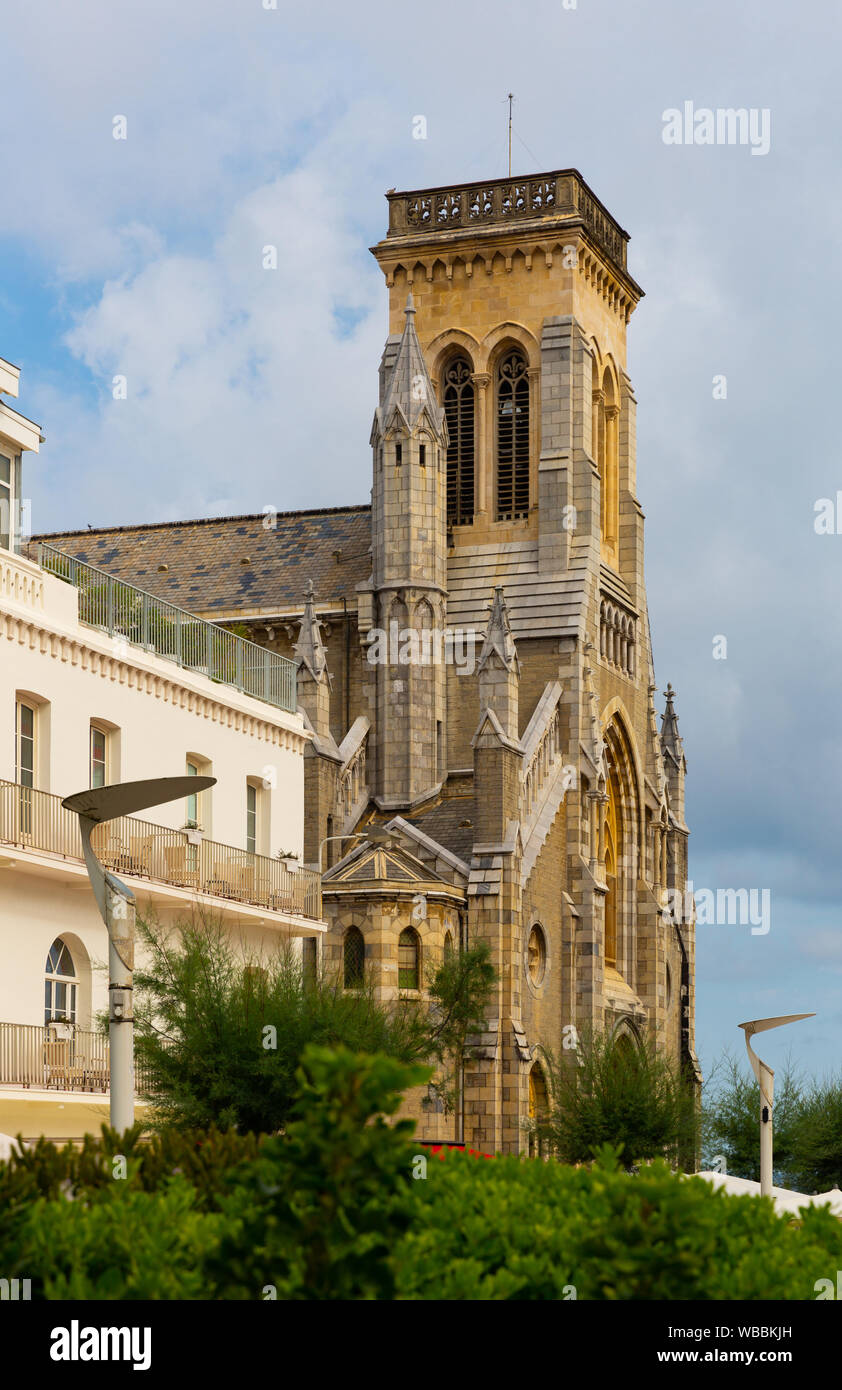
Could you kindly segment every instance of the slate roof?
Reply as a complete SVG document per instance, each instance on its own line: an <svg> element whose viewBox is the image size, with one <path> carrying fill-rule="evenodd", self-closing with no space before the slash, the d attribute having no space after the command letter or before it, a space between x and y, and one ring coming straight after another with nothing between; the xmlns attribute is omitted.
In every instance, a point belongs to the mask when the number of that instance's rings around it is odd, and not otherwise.
<svg viewBox="0 0 842 1390"><path fill-rule="evenodd" d="M446 798L428 811L414 814L410 812L402 813L403 819L411 823L428 836L460 858L470 863L475 836L475 805L473 796L456 796ZM461 826L461 821L470 821L470 826Z"/></svg>
<svg viewBox="0 0 842 1390"><path fill-rule="evenodd" d="M356 612L356 586L371 578L371 508L362 505L276 514L274 529L265 529L263 514L101 529L35 537L33 551L39 538L121 579L201 616L219 620L302 613L307 582L312 579L318 612L340 607L343 596ZM448 555L448 623L453 627L485 633L494 586L502 586L511 630L516 643L526 638L579 633L586 607L588 581L587 542L574 535L569 569L561 575L540 573L537 540L522 540L482 546L462 546ZM622 581L603 566L599 582L628 606L631 599Z"/></svg>
<svg viewBox="0 0 842 1390"><path fill-rule="evenodd" d="M585 556L574 538L570 568L561 575L540 573L537 540L522 540L482 546L462 546L449 556L447 575L448 593L448 621L451 626L484 632L488 621L489 607L495 586L502 586L512 634L516 644L525 638L578 633L585 605L588 574Z"/></svg>
<svg viewBox="0 0 842 1390"><path fill-rule="evenodd" d="M305 587L311 578L320 610L345 597L355 607L355 586L370 577L371 507L362 505L276 514L274 528L266 529L264 514L47 534L34 538L33 548L40 539L112 575L201 616L263 613L267 616L303 608Z"/></svg>

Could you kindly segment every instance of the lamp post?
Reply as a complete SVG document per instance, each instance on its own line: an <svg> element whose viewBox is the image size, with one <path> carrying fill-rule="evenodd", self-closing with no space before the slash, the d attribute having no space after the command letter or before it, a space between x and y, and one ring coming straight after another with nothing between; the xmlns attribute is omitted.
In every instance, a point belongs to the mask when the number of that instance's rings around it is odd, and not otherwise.
<svg viewBox="0 0 842 1390"><path fill-rule="evenodd" d="M750 1062L760 1088L760 1178L761 1196L771 1196L773 1168L773 1121L774 1071L753 1052L750 1041L754 1035L792 1022L815 1016L814 1012L803 1014L769 1018L742 1023L738 1026L744 1030L746 1046Z"/></svg>
<svg viewBox="0 0 842 1390"><path fill-rule="evenodd" d="M122 1133L134 1124L134 1072L132 1000L136 903L134 892L98 862L91 843L92 832L98 824L205 790L216 783L215 777L190 777L153 779L90 789L63 799L61 806L78 814L83 850L89 877L99 911L107 928L109 940L109 1043L110 1121L112 1128Z"/></svg>
<svg viewBox="0 0 842 1390"><path fill-rule="evenodd" d="M367 840L371 845L382 846L391 842L394 837L381 826L373 825L368 832L357 832L346 835L334 835L325 837L320 841L318 853L318 865L320 875L322 871L321 859L323 846L331 841L342 840Z"/></svg>

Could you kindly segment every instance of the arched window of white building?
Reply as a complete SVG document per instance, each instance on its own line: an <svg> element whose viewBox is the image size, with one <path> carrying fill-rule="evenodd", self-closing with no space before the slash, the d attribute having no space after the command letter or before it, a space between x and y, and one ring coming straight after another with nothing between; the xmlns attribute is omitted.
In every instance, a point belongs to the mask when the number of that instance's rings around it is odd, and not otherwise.
<svg viewBox="0 0 842 1390"><path fill-rule="evenodd" d="M53 943L48 953L45 971L45 1022L58 1021L76 1022L78 981L76 969L69 949L61 938L57 938Z"/></svg>

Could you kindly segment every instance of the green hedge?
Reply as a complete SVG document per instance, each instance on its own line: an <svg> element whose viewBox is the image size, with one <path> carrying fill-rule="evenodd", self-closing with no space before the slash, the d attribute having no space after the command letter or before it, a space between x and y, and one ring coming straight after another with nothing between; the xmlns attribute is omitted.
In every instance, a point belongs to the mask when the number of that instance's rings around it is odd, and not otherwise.
<svg viewBox="0 0 842 1390"><path fill-rule="evenodd" d="M632 1175L623 1172L607 1150L595 1165L586 1169L506 1157L482 1163L460 1154L429 1162L427 1181L419 1181L416 1219L395 1250L398 1297L408 1299L751 1300L814 1300L814 1283L842 1266L842 1224L826 1210L808 1209L799 1223L777 1215L771 1203L749 1196L731 1196L698 1178L682 1178L659 1160Z"/></svg>
<svg viewBox="0 0 842 1390"><path fill-rule="evenodd" d="M219 1214L199 1211L196 1189L176 1175L157 1193L121 1189L116 1181L93 1202L39 1199L33 1206L14 1260L22 1277L31 1277L33 1298L52 1300L200 1300L215 1297L204 1276L204 1261L218 1246L224 1223Z"/></svg>
<svg viewBox="0 0 842 1390"><path fill-rule="evenodd" d="M103 1124L100 1138L88 1134L79 1149L70 1143L60 1148L44 1138L0 1166L0 1211L9 1216L37 1197L94 1200L117 1184L118 1191L133 1190L155 1193L172 1176L182 1175L195 1190L199 1209L214 1210L225 1188L226 1177L237 1164L256 1159L261 1143L255 1135L242 1136L233 1131L188 1131L168 1130L144 1139L139 1125L122 1136ZM121 1160L125 1160L125 1177L115 1179L115 1172L122 1171Z"/></svg>
<svg viewBox="0 0 842 1390"><path fill-rule="evenodd" d="M588 1168L513 1158L477 1159L451 1151L441 1160L411 1142L411 1122L390 1123L403 1090L425 1074L389 1058L312 1048L306 1054L298 1101L285 1135L260 1141L231 1134L162 1134L146 1146L134 1135L89 1140L80 1154L46 1144L0 1168L0 1276L31 1280L34 1299L262 1299L269 1285L278 1299L527 1300L814 1300L816 1282L842 1269L842 1224L826 1210L808 1209L797 1222L777 1215L770 1201L727 1195L700 1179L681 1178L660 1160L629 1175L607 1148Z"/></svg>

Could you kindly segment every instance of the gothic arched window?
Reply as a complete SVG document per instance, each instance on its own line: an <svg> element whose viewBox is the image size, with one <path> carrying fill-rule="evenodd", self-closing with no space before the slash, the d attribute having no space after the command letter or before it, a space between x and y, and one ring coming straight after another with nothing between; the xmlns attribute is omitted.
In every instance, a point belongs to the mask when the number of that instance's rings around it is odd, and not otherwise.
<svg viewBox="0 0 842 1390"><path fill-rule="evenodd" d="M536 1128L546 1123L549 1115L549 1097L545 1078L540 1064L536 1061L529 1072L528 1085L529 1119L533 1127L529 1136L529 1155L533 1157L543 1156L544 1144L540 1132L536 1132Z"/></svg>
<svg viewBox="0 0 842 1390"><path fill-rule="evenodd" d="M475 393L470 363L462 356L451 359L444 373L444 407L448 431L447 460L447 521L449 525L472 524L474 515L475 463L474 444L475 412Z"/></svg>
<svg viewBox="0 0 842 1390"><path fill-rule="evenodd" d="M602 544L609 560L616 565L618 556L619 512L619 412L613 379L607 367L600 378L594 365L592 398L593 406L593 454L598 466L600 478L600 528Z"/></svg>
<svg viewBox="0 0 842 1390"><path fill-rule="evenodd" d="M608 891L605 898L604 956L606 965L616 967L618 955L618 901L620 889L620 876L619 869L623 853L622 838L622 823L619 805L620 791L615 772L612 767L607 786L608 800L605 806L604 828L605 880Z"/></svg>
<svg viewBox="0 0 842 1390"><path fill-rule="evenodd" d="M498 365L496 390L496 520L508 520L526 517L529 509L530 463L529 382L526 359L521 351L515 350L505 354Z"/></svg>
<svg viewBox="0 0 842 1390"><path fill-rule="evenodd" d="M76 1022L77 988L77 978L75 966L69 949L61 938L57 938L53 943L48 953L45 970L45 1023L60 1019L70 1022Z"/></svg>
<svg viewBox="0 0 842 1390"><path fill-rule="evenodd" d="M418 990L420 977L420 944L418 935L413 928L406 928L400 934L398 948L398 985L400 989Z"/></svg>
<svg viewBox="0 0 842 1390"><path fill-rule="evenodd" d="M356 989L362 987L364 975L364 959L365 955L364 940L362 933L357 927L351 926L345 934L343 948L344 984L345 989Z"/></svg>

